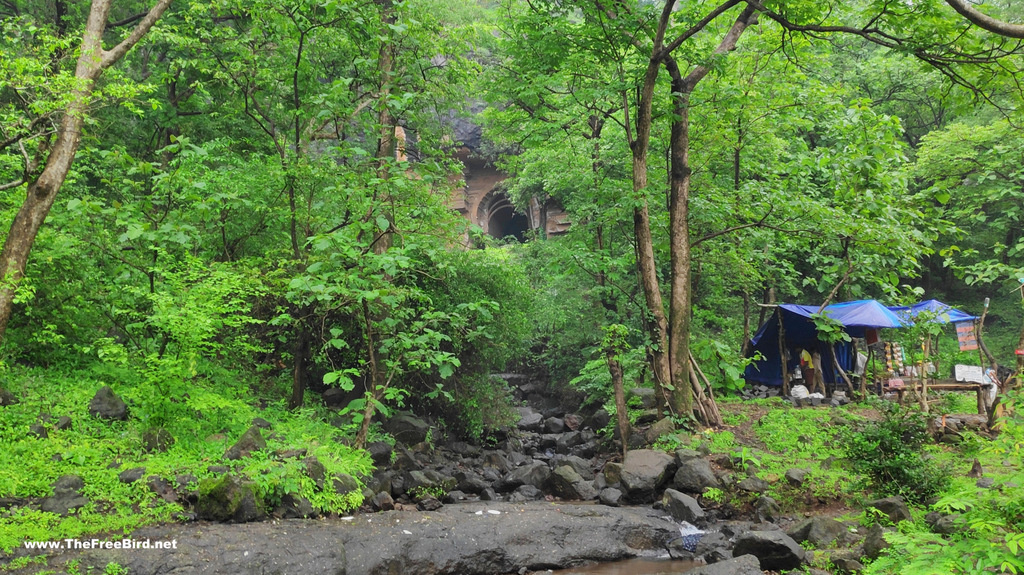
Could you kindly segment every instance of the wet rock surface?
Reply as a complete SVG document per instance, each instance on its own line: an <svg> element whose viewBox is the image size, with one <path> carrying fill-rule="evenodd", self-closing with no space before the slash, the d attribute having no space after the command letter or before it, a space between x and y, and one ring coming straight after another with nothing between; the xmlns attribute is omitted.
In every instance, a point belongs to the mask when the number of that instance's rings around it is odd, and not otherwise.
<svg viewBox="0 0 1024 575"><path fill-rule="evenodd" d="M111 550L64 553L50 563L56 566L74 558L101 570L108 562L117 562L131 573L181 575L193 573L234 575L272 573L379 575L394 573L425 575L478 575L570 567L590 561L610 561L663 551L668 542L679 535L678 525L647 508L615 508L591 505L555 505L538 501L530 504L484 503L448 506L432 512L391 511L357 516L349 520L288 520L241 525L199 523L150 527L135 531L134 540L176 541L177 550Z"/></svg>

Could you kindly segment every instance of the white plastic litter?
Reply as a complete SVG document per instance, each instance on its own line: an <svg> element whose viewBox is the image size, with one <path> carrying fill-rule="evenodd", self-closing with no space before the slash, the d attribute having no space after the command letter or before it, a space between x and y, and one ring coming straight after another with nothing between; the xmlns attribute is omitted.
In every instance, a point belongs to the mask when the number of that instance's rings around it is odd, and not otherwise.
<svg viewBox="0 0 1024 575"><path fill-rule="evenodd" d="M403 530L403 533L408 535L412 535L412 532L408 530Z"/></svg>
<svg viewBox="0 0 1024 575"><path fill-rule="evenodd" d="M500 511L496 510L488 510L488 513L494 515L500 515L501 513Z"/></svg>
<svg viewBox="0 0 1024 575"><path fill-rule="evenodd" d="M801 385L796 385L791 388L790 392L790 396L796 399L801 399L809 397L809 391L805 386Z"/></svg>

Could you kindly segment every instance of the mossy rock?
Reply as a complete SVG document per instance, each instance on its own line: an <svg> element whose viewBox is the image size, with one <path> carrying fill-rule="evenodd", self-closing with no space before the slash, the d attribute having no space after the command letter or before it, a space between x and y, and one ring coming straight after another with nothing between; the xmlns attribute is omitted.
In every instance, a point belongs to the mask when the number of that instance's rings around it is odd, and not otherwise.
<svg viewBox="0 0 1024 575"><path fill-rule="evenodd" d="M161 427L155 427L146 430L142 435L143 451L147 453L166 452L170 447L174 445L175 441L174 437L165 429Z"/></svg>
<svg viewBox="0 0 1024 575"><path fill-rule="evenodd" d="M233 475L225 475L218 478L207 478L200 482L196 509L200 518L213 521L242 523L263 519L267 514L262 501L257 492L255 483L243 479Z"/></svg>
<svg viewBox="0 0 1024 575"><path fill-rule="evenodd" d="M224 458L230 460L236 460L248 457L254 451L267 449L266 442L257 426L253 425L243 434L235 444L226 451Z"/></svg>

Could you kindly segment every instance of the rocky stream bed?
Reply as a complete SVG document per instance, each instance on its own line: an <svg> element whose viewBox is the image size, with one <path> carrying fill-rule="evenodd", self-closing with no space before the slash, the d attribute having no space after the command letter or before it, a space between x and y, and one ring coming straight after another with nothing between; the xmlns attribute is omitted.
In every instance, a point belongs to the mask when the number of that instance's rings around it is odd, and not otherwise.
<svg viewBox="0 0 1024 575"><path fill-rule="evenodd" d="M707 564L686 572L696 575L741 574L794 569L811 562L814 555L800 545L805 541L818 548L830 547L830 563L838 571L858 571L861 557L873 557L885 546L881 528L866 530L825 517L786 516L766 492L769 484L728 455L679 448L673 455L649 447L660 435L673 432L670 421L648 418L629 441L632 448L624 460L594 431L607 425L607 413L576 414L541 392L539 384L525 380L515 385L529 407L522 407L517 427L488 448L455 441L436 446L429 443L430 423L409 414L396 415L385 425L398 444L374 443L369 446L378 471L363 480L364 507L350 517L317 517L308 501L288 496L274 510L264 510L252 497L245 478L232 476L226 467L215 488L201 491L189 477L178 477L178 486L137 473L122 472L122 482L144 481L163 498L178 498L189 511L185 523L145 527L130 535L136 541L174 541L175 549L84 549L52 552L47 566L28 567L19 572L64 568L71 560L100 570L115 562L133 574L378 574L456 575L526 573L636 557L668 557ZM753 504L745 510L705 508L701 495L708 487L745 495ZM57 483L54 496L35 503L43 508L82 504L79 482L65 476ZM257 447L270 422L257 421L224 458L239 457ZM343 492L359 487L351 477L323 477L314 458L305 458L307 470L315 480ZM903 502L893 498L872 504L895 521L910 516ZM795 468L779 479L798 487L803 475ZM280 456L305 457L301 449Z"/></svg>

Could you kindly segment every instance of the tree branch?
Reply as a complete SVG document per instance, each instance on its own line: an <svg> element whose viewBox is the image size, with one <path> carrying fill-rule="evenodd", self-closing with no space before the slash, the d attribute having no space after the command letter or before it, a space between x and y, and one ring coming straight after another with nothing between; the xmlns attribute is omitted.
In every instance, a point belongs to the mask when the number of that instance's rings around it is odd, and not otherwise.
<svg viewBox="0 0 1024 575"><path fill-rule="evenodd" d="M962 0L945 0L952 8L973 24L987 31L1006 37L1018 39L1024 39L1024 25L1014 24L993 18L979 11L972 6Z"/></svg>
<svg viewBox="0 0 1024 575"><path fill-rule="evenodd" d="M157 4L147 13L129 35L129 36L111 50L102 52L99 69L104 69L119 61L152 27L169 6L173 0L158 0Z"/></svg>

